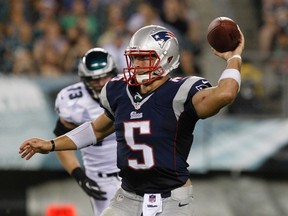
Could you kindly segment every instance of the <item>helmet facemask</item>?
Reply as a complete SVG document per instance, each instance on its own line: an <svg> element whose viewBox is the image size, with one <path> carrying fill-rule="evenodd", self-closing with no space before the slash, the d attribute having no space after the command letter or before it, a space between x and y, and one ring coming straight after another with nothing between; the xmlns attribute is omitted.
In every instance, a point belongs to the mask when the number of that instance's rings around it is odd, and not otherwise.
<svg viewBox="0 0 288 216"><path fill-rule="evenodd" d="M125 53L127 68L123 68L124 76L124 77L126 81L129 85L136 86L150 83L159 78L164 74L164 70L160 65L159 67L160 60L159 56L152 50L126 50ZM146 60L149 60L149 64L146 66L136 66L135 67L134 62L136 58L142 58Z"/></svg>
<svg viewBox="0 0 288 216"><path fill-rule="evenodd" d="M105 76L101 77L94 77L96 78L88 77L82 77L81 80L84 84L89 93L94 99L98 101L100 96L101 90L106 82L110 80L111 78L115 76L115 73L111 73L113 72L105 74ZM102 84L99 83L101 82Z"/></svg>
<svg viewBox="0 0 288 216"><path fill-rule="evenodd" d="M81 79L89 93L95 100L99 100L99 98L100 92L95 90L93 86L89 83L92 81L88 79L90 78L83 78Z"/></svg>
<svg viewBox="0 0 288 216"><path fill-rule="evenodd" d="M99 96L102 88L104 85L103 83L110 80L113 77L117 75L117 70L116 65L111 55L105 50L101 48L93 48L88 51L80 60L78 67L78 74L90 94L94 99L99 100Z"/></svg>

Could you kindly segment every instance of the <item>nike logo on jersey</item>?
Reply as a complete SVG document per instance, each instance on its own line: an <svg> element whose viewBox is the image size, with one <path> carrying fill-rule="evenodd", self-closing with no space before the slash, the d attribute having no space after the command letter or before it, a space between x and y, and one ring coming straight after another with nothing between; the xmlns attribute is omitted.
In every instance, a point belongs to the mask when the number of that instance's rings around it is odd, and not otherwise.
<svg viewBox="0 0 288 216"><path fill-rule="evenodd" d="M206 84L210 81L204 80L202 80L203 85L204 84Z"/></svg>
<svg viewBox="0 0 288 216"><path fill-rule="evenodd" d="M186 204L179 203L178 206L181 207L188 205L190 203L184 203Z"/></svg>

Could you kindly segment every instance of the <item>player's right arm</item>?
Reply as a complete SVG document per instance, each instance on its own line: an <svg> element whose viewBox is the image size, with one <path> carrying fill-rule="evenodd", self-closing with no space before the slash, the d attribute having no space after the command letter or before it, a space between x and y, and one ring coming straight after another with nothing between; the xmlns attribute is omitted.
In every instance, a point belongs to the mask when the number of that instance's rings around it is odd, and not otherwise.
<svg viewBox="0 0 288 216"><path fill-rule="evenodd" d="M193 96L192 101L194 107L197 113L200 118L207 118L214 115L220 111L224 107L232 103L236 97L239 91L240 86L239 86L241 79L240 74L242 61L241 63L241 55L243 51L245 41L244 36L240 30L241 38L240 42L238 46L234 51L230 51L222 53L213 50L214 54L227 61L226 72L227 72L224 77L222 73L217 86L204 89L198 92Z"/></svg>
<svg viewBox="0 0 288 216"><path fill-rule="evenodd" d="M36 153L47 154L51 151L74 150L89 146L92 142L96 144L97 140L103 140L107 136L114 132L114 128L113 121L104 113L98 117L98 118L91 122L87 122L67 133L54 139L55 148L50 140L46 140L35 138L29 139L23 142L19 148L19 152L22 158L26 158L28 160ZM76 135L78 139L72 140L71 137L75 137ZM86 136L83 132L87 131L87 133L90 136ZM89 133L93 130L93 134ZM84 136L78 136L83 134Z"/></svg>

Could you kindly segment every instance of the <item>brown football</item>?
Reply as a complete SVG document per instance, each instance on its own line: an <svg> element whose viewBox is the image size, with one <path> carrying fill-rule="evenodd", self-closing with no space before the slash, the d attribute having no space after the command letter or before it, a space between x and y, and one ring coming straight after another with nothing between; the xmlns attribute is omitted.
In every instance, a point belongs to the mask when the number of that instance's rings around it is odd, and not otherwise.
<svg viewBox="0 0 288 216"><path fill-rule="evenodd" d="M217 17L209 24L207 34L207 39L211 47L220 52L224 52L231 51L235 49L239 43L240 39L240 34L239 29L237 23L233 20L227 17Z"/></svg>

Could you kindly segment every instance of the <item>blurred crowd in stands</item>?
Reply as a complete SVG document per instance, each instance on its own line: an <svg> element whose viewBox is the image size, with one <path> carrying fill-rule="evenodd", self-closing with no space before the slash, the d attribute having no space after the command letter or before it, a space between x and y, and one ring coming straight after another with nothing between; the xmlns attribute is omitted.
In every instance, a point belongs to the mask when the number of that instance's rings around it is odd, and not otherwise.
<svg viewBox="0 0 288 216"><path fill-rule="evenodd" d="M287 91L288 82L288 0L254 0L255 18L257 21L256 36L257 46L256 50L246 49L246 54L251 53L243 58L242 70L242 81L240 93L237 98L237 99L229 108L230 113L271 114L279 114L284 113L284 110L288 108L288 103L284 93ZM247 32L246 36L246 40L248 40L252 37Z"/></svg>
<svg viewBox="0 0 288 216"><path fill-rule="evenodd" d="M0 0L0 74L26 75L46 77L57 77L64 75L77 74L78 59L88 50L93 47L102 47L109 51L115 59L120 73L126 64L123 53L131 36L136 30L145 25L156 24L165 26L173 31L179 40L181 51L180 65L178 69L172 72L172 76L196 75L203 75L199 59L203 51L202 45L206 44L206 39L200 31L199 24L200 15L191 5L191 0L8 0ZM282 81L288 74L288 0L254 0L255 16L258 20L257 35L258 48L253 51L253 58L243 58L243 66L242 87L238 100L242 107L238 106L236 101L235 105L230 107L231 113L240 112L247 112L248 108L255 113L260 113L264 108L263 104L266 99L280 100L286 90L283 86L288 86ZM277 104L268 100L267 104ZM249 33L245 36L249 41ZM246 54L250 49L246 47ZM239 107L244 110L238 111ZM279 105L275 105L278 110Z"/></svg>
<svg viewBox="0 0 288 216"><path fill-rule="evenodd" d="M287 49L288 27L288 0L262 0L261 3L262 3L260 20L259 25L260 23L259 40L259 47L260 51L264 54L274 51L282 50L286 47Z"/></svg>
<svg viewBox="0 0 288 216"><path fill-rule="evenodd" d="M288 0L261 0L261 11L259 23L260 26L259 31L259 48L260 54L265 60L269 59L275 69L280 73L284 73L288 74Z"/></svg>
<svg viewBox="0 0 288 216"><path fill-rule="evenodd" d="M132 33L144 25L155 24L163 25L174 31L179 39L181 48L181 67L175 73L175 75L199 75L201 71L200 67L197 63L197 59L201 51L201 40L199 36L197 14L189 4L189 0L109 0L0 0L0 73L20 75L36 75L50 77L56 77L62 75L76 73L78 60L88 49L98 46L105 48L114 56L120 70L126 65L123 54Z"/></svg>
<svg viewBox="0 0 288 216"><path fill-rule="evenodd" d="M266 70L273 71L274 76L270 78L276 81L275 88L271 90L270 98L279 98L284 96L283 92L287 91L287 83L285 83L288 77L288 0L262 0L261 15L259 35L259 50L262 57L265 63Z"/></svg>

